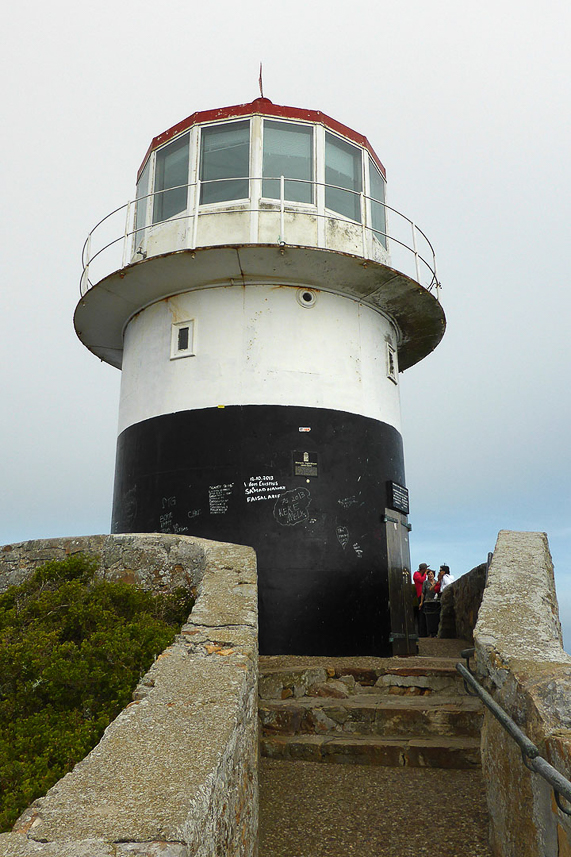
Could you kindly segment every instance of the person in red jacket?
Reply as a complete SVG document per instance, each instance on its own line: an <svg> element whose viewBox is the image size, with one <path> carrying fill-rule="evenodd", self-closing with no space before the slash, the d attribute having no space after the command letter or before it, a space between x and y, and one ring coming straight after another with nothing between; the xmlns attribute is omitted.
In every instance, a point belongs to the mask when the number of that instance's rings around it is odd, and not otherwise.
<svg viewBox="0 0 571 857"><path fill-rule="evenodd" d="M413 577L413 581L415 585L417 596L420 602L420 600L422 593L422 587L427 575L428 565L425 563L420 563L418 570L414 572Z"/></svg>
<svg viewBox="0 0 571 857"><path fill-rule="evenodd" d="M413 582L415 586L418 604L420 604L422 593L422 587L427 575L428 565L425 563L420 563L417 571L414 572L413 577ZM423 637L427 636L426 623L424 615L422 611L419 611L419 606L417 605L414 609L416 623L419 637Z"/></svg>

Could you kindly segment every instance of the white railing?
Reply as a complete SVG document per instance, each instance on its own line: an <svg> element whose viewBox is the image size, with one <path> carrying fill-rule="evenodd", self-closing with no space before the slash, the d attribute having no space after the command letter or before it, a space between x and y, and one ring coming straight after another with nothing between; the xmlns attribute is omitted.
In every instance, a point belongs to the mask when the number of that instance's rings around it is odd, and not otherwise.
<svg viewBox="0 0 571 857"><path fill-rule="evenodd" d="M259 178L250 177L214 180L169 188L142 196L119 207L98 222L88 235L82 251L82 271L80 290L82 296L96 283L105 276L143 258L169 251L165 246L149 254L146 247L148 236L162 226L180 221L188 222L183 246L172 249L197 249L198 223L204 218L229 212L256 215L258 233L266 217L279 215L279 234L275 243L278 247L288 245L286 214L294 212L296 219L306 217L341 223L362 234L362 245L358 254L365 259L384 262L413 278L439 298L441 285L438 279L434 249L426 235L410 218L383 202L360 192L337 186L288 178L263 176ZM263 204L254 205L254 198L204 204L200 203L202 185L230 182L247 181L261 189L263 181L279 182L280 199L264 199ZM152 221L155 198L183 188L187 189L187 206L185 210L165 220ZM354 220L325 207L325 194L328 189L359 197L360 220ZM313 203L293 202L285 197L286 182L311 185ZM325 231L317 228L317 240L302 245L324 249L343 250L336 241L326 240ZM374 206L380 206L384 209L385 231L372 226ZM137 206L145 206L146 223L136 226ZM224 244L245 243L241 241L232 242L231 227L224 226ZM254 240L248 243L268 244L267 240ZM204 246L216 246L217 242L208 241ZM293 243L300 246L298 238Z"/></svg>

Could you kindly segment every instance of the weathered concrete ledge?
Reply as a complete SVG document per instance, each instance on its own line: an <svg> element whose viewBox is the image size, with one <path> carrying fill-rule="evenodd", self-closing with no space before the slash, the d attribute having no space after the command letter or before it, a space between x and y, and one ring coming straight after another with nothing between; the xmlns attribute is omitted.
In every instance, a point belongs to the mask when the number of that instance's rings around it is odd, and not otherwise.
<svg viewBox="0 0 571 857"><path fill-rule="evenodd" d="M257 591L255 553L251 548L181 536L150 534L43 540L7 546L0 551L0 591L12 583L20 582L36 565L79 551L101 556L100 575L140 583L143 587L163 590L183 584L197 589L197 600L189 620L176 640L156 661L138 687L133 702L112 723L95 749L20 817L12 832L0 835L1 857L102 857L128 855L143 857L205 857L222 854L232 857L249 857L256 853L258 793L257 778L258 743L257 724Z"/></svg>
<svg viewBox="0 0 571 857"><path fill-rule="evenodd" d="M90 536L33 540L0 547L0 592L23 581L40 565L48 561L65 559L70 555L81 553L97 558L99 562L98 573L102 578L136 584L145 590L168 591L181 586L196 588L202 579L206 563L205 545L217 544L198 539L167 536L160 534L126 534L122 535L94 535Z"/></svg>
<svg viewBox="0 0 571 857"><path fill-rule="evenodd" d="M496 700L538 747L542 755L567 778L571 778L571 658L563 649L552 563L546 535L542 533L501 531L498 537L474 634L478 672L484 679ZM503 857L569 857L571 853L571 819L557 808L550 785L524 766L519 748L490 713L486 712L482 737L482 761L491 821L491 840L494 853Z"/></svg>

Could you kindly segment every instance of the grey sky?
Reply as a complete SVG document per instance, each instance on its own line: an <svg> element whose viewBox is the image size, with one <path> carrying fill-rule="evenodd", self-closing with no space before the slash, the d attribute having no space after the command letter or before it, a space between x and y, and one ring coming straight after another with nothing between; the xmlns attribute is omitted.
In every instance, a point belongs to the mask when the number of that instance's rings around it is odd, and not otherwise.
<svg viewBox="0 0 571 857"><path fill-rule="evenodd" d="M499 529L546 530L550 538L567 646L571 643L571 530L569 493L570 353L568 333L571 304L568 261L571 184L571 51L571 7L564 1L460 3L454 0L397 0L266 3L117 2L103 0L91 6L68 2L11 4L0 33L3 74L1 314L1 543L39 537L109 531L119 374L89 354L75 337L71 320L78 293L80 248L89 229L104 215L133 196L136 172L152 137L195 111L249 101L257 96L258 62L264 61L264 93L275 102L322 110L367 136L387 169L389 203L415 220L429 234L437 253L449 330L435 353L403 375L402 390L407 480L411 495L412 562L449 563L457 575L486 559Z"/></svg>

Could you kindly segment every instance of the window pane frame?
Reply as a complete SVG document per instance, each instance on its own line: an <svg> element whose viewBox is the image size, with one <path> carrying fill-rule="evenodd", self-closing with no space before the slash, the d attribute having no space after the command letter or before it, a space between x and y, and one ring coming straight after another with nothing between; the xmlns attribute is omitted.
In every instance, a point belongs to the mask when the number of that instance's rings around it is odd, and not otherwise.
<svg viewBox="0 0 571 857"><path fill-rule="evenodd" d="M200 205L246 199L250 198L251 125L250 118L234 122L227 122L201 127L199 164L200 190ZM245 159L242 153L242 165L246 166L245 170L232 169L231 163L224 163L223 158L209 158L204 155L212 155L216 152L228 152L233 148L237 149L245 145L244 141L236 143L232 146L222 146L206 151L206 141L211 137L214 141L217 134L222 135L233 128L238 132L247 130L247 153ZM205 174L213 174L213 178L205 178ZM234 153L240 157L239 152Z"/></svg>
<svg viewBox="0 0 571 857"><path fill-rule="evenodd" d="M149 190L152 158L149 157L141 173L136 189L136 202L135 207L134 234L133 239L135 252L142 243L145 237L145 229L149 204Z"/></svg>
<svg viewBox="0 0 571 857"><path fill-rule="evenodd" d="M168 144L156 151L154 189L153 223L161 222L169 219L187 209L189 164L189 152L190 134L186 133L176 138Z"/></svg>
<svg viewBox="0 0 571 857"><path fill-rule="evenodd" d="M362 223L360 196L363 186L363 149L326 130L325 135L325 204L326 208L358 223ZM341 157L349 155L353 160L353 174L351 178L348 172L343 172L331 165L332 157L328 160L328 156L335 153Z"/></svg>
<svg viewBox="0 0 571 857"><path fill-rule="evenodd" d="M262 176L270 175L274 178L263 179L262 186L262 197L269 199L280 199L280 187L279 176L284 175L284 197L287 201L310 204L314 204L315 200L314 187L314 127L308 124L289 122L283 122L270 119L263 119L262 163ZM298 134L300 138L304 136L305 142L309 141L309 150L306 156L302 157L294 155L289 157L283 152L270 151L267 142L270 136L267 132L277 132L281 130L286 135ZM272 162L278 162L278 169L272 168ZM291 135L288 140L293 141ZM287 145L281 148L286 149Z"/></svg>
<svg viewBox="0 0 571 857"><path fill-rule="evenodd" d="M386 209L384 204L386 200L386 182L379 169L369 154L369 176L371 204L371 225L376 239L387 249L387 226Z"/></svg>

